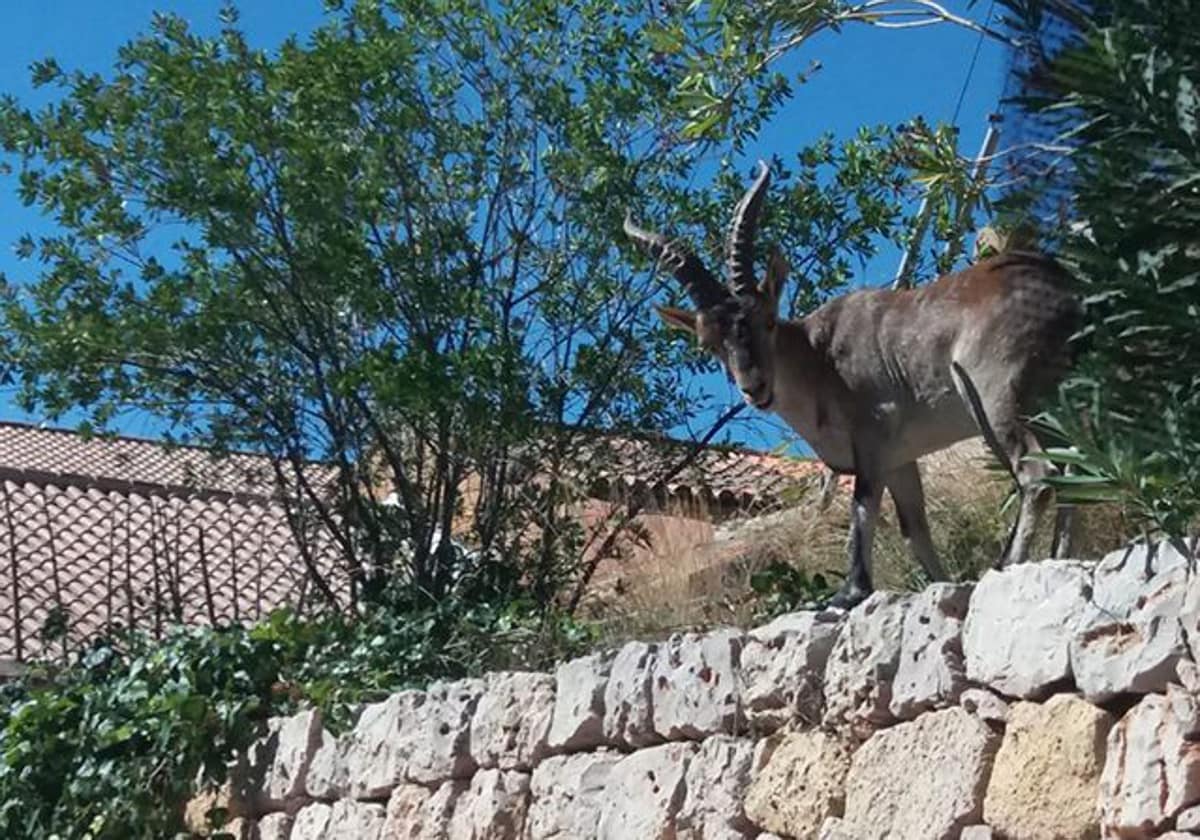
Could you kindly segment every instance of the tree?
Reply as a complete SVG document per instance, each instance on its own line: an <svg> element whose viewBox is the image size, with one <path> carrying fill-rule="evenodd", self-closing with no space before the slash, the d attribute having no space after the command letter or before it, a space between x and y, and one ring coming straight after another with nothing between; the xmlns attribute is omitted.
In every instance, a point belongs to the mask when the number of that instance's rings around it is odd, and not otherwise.
<svg viewBox="0 0 1200 840"><path fill-rule="evenodd" d="M58 233L18 245L42 272L33 284L6 287L3 359L19 380L26 405L55 415L82 406L100 430L126 409L149 412L171 426L175 436L225 450L247 448L271 455L299 535L325 534L339 549L356 592L398 579L435 598L448 593L459 576L530 590L543 605L574 578L586 547L569 507L603 465L576 457L578 435L592 429L675 429L704 416L709 407L684 387L704 357L662 332L648 303L679 292L617 245L626 207L660 226L686 218L696 241L715 254L742 174L725 158L711 186L695 186L695 166L716 145L686 140L663 109L684 64L645 48L640 3L367 0L330 4L330 20L304 43L294 37L272 52L251 49L228 8L219 37L197 37L179 17L157 16L150 32L124 46L109 77L66 72L51 58L33 68L36 81L62 93L53 105L35 114L8 97L0 108L0 141L19 163L20 195L57 222ZM765 236L806 250L793 299L809 305L843 286L854 260L899 234L908 179L907 139L878 129L839 145L827 141L774 161L787 197L776 200ZM334 491L313 486L303 464L313 457L337 467ZM453 531L473 550L465 555L446 537ZM636 499L614 523L627 524Z"/></svg>
<svg viewBox="0 0 1200 840"><path fill-rule="evenodd" d="M1195 324L1200 311L1200 253L1195 232L1200 213L1200 96L1196 93L1200 77L1200 5L1189 1L1166 3L1117 0L1105 3L1009 3L1018 24L1033 33L1049 11L1070 22L1075 34L1058 53L1031 65L1030 92L1021 103L1058 135L1065 162L1011 203L1008 212L1017 215L1041 190L1066 185L1070 203L1058 226L1042 220L1042 235L1059 241L1062 257L1071 265L1083 289L1087 326L1079 338L1080 358L1059 405L1045 420L1049 429L1069 444L1052 451L1052 457L1077 472L1058 481L1061 492L1078 501L1119 500L1146 529L1177 538L1185 534L1200 511L1200 344Z"/></svg>

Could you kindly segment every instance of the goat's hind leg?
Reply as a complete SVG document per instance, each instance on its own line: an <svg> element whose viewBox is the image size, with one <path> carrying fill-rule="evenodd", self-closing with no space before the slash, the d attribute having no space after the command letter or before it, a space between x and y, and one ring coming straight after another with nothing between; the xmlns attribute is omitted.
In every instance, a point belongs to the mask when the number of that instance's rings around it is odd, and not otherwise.
<svg viewBox="0 0 1200 840"><path fill-rule="evenodd" d="M948 581L948 576L936 553L931 537L919 469L915 461L888 472L886 484L895 505L901 532L908 542L913 556L930 581Z"/></svg>
<svg viewBox="0 0 1200 840"><path fill-rule="evenodd" d="M1042 482L1052 469L1046 461L1025 456L1041 452L1040 444L1021 420L1019 403L1012 388L1004 388L1002 395L989 397L980 394L967 372L955 362L952 369L956 384L989 447L1013 477L1021 501L1018 514L996 566L1027 562L1038 522L1051 500L1052 491Z"/></svg>

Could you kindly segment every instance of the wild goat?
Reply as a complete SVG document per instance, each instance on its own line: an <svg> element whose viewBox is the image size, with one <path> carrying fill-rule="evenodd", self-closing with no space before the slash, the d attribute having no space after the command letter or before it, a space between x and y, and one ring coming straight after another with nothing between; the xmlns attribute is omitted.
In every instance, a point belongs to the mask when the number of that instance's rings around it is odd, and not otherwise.
<svg viewBox="0 0 1200 840"><path fill-rule="evenodd" d="M1015 479L1022 501L999 563L1026 561L1038 520L1050 500L1048 488L1040 482L1050 468L1044 461L1024 457L1041 449L1024 420L1039 395L1056 384L1069 364L1067 345L1081 314L1068 274L1053 259L1036 253L1006 252L912 290L858 290L829 301L800 320L778 320L777 309L788 266L776 252L771 255L761 285L754 274L756 228L769 180L769 168L761 163L761 172L736 207L726 243L728 288L721 285L688 248L625 220L625 233L674 274L698 309L694 311L662 306L657 310L667 324L693 332L701 346L720 358L750 406L778 413L834 472L854 475L848 575L831 605L849 608L872 592L871 550L883 489L891 492L900 526L916 561L934 581L947 577L931 541L917 459L980 433Z"/></svg>

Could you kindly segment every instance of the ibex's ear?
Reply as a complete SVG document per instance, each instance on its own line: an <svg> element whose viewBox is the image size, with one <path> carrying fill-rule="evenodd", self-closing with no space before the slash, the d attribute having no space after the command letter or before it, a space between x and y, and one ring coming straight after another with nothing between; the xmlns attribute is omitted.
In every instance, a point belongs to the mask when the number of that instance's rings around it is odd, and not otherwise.
<svg viewBox="0 0 1200 840"><path fill-rule="evenodd" d="M770 253L764 279L759 287L772 311L775 309L790 269L789 265L777 247L773 246Z"/></svg>
<svg viewBox="0 0 1200 840"><path fill-rule="evenodd" d="M697 334L697 314L691 311L674 307L664 306L656 306L657 312L667 326L685 330L693 334Z"/></svg>

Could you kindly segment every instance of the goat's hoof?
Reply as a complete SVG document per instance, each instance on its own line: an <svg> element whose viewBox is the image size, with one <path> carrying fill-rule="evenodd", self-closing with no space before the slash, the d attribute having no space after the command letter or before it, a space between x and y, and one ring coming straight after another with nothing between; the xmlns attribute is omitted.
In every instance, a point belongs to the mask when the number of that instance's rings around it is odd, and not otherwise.
<svg viewBox="0 0 1200 840"><path fill-rule="evenodd" d="M867 599L872 593L871 589L859 586L843 586L826 604L827 608L846 610L850 610Z"/></svg>

